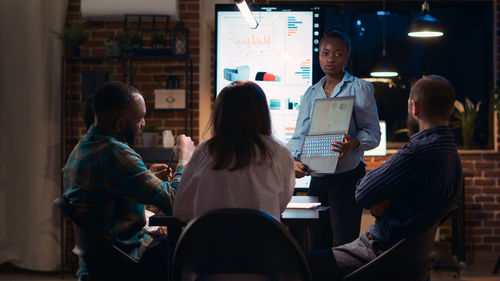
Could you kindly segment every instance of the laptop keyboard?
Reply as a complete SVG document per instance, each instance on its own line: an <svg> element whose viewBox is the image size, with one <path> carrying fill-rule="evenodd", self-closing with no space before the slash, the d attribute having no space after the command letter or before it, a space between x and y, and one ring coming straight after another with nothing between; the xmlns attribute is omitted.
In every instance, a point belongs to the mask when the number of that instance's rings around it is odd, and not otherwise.
<svg viewBox="0 0 500 281"><path fill-rule="evenodd" d="M331 150L332 146L329 144L335 141L343 141L343 136L326 136L324 137L310 137L306 138L304 144L302 153L302 157L323 157L338 156L339 153Z"/></svg>

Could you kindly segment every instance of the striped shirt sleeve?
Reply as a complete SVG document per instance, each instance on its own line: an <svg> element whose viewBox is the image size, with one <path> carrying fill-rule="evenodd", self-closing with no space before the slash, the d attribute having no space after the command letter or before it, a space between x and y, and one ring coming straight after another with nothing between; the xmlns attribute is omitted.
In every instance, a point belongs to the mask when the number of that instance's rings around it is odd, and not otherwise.
<svg viewBox="0 0 500 281"><path fill-rule="evenodd" d="M411 181L411 178L415 176L415 159L410 155L413 153L403 150L402 150L395 154L386 162L366 175L357 186L355 196L356 200L363 208L368 209L374 204L383 200L390 198L390 195L395 193L396 189L403 187L405 182Z"/></svg>

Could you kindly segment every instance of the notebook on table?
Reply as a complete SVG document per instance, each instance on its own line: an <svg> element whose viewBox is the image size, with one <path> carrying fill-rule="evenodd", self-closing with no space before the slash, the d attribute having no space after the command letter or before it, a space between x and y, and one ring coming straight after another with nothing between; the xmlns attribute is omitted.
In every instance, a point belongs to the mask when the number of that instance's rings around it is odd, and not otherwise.
<svg viewBox="0 0 500 281"><path fill-rule="evenodd" d="M310 172L314 174L331 174L335 172L338 160L339 153L331 150L332 146L330 144L336 141L343 141L343 135L348 133L354 102L354 96L348 97L343 97L319 99L315 100L311 120L311 124L308 135L305 138L301 152L300 161L307 166Z"/></svg>

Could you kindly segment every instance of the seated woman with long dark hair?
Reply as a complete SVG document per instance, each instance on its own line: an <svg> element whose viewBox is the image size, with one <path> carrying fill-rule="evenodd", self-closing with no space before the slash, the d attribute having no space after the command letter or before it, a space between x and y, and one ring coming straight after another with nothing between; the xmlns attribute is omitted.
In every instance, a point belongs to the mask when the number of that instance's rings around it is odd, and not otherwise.
<svg viewBox="0 0 500 281"><path fill-rule="evenodd" d="M271 120L265 94L257 84L249 81L236 81L224 88L217 98L211 118L211 125L213 137L199 145L194 152L190 161L184 168L184 173L176 197L173 214L183 220L187 221L212 209L225 208L247 208L265 211L279 220L281 214L285 209L292 196L295 183L293 160L288 149L271 136Z"/></svg>

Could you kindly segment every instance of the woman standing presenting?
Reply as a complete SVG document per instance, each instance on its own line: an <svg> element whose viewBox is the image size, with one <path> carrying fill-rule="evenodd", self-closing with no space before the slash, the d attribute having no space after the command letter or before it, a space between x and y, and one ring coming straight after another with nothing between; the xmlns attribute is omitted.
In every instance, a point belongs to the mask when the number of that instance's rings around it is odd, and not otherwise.
<svg viewBox="0 0 500 281"><path fill-rule="evenodd" d="M296 177L299 178L309 174L303 164L298 161L305 137L308 133L311 123L312 110L316 99L350 96L355 96L354 107L348 131L342 142L332 142L332 149L339 153L339 159L336 170L327 175L313 175L308 194L312 196L318 196L322 205L329 206L329 221L327 217L320 218L319 229L314 229L312 245L313 250L340 245L350 242L359 236L362 209L355 201L354 197L356 184L365 174L365 165L362 159L364 151L377 147L380 140L380 130L373 85L349 74L345 69L349 59L351 47L350 39L339 29L333 28L325 31L319 45L319 63L325 75L318 83L308 88L302 99L294 135L287 145L295 159L294 166Z"/></svg>

